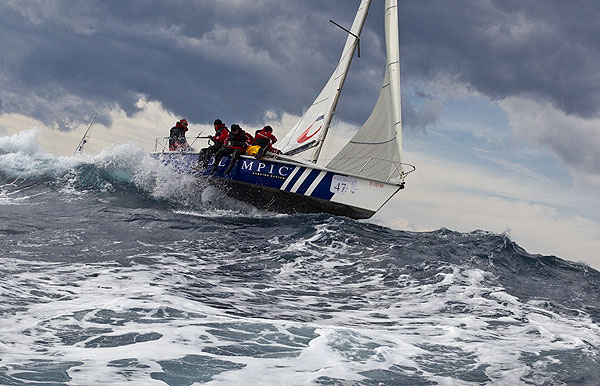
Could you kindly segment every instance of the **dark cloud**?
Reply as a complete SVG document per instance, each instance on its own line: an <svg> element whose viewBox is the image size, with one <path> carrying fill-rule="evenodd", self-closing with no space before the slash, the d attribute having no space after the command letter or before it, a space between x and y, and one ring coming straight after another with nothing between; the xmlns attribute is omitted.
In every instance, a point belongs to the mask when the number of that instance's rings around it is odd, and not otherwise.
<svg viewBox="0 0 600 386"><path fill-rule="evenodd" d="M413 105L411 100L404 93L402 96L402 116L404 128L422 133L426 132L426 128L439 123L440 116L443 110L441 102L427 98L424 102L421 108L417 109Z"/></svg>
<svg viewBox="0 0 600 386"><path fill-rule="evenodd" d="M345 33L330 23L330 18L345 26L351 25L358 2L313 0L309 1L254 0L250 1L129 1L6 0L0 7L0 113L15 112L33 116L52 126L68 129L78 122L87 122L93 112L98 112L100 121L109 124L109 110L120 106L128 115L138 111L136 103L140 97L159 102L171 112L195 121L210 121L217 116L232 121L260 124L266 112L300 114L324 84L337 60L346 37ZM511 0L494 2L437 0L424 2L400 2L402 77L404 83L446 77L466 85L492 98L520 95L546 99L567 113L589 117L598 115L600 75L594 68L599 58L597 46L599 3L581 1L576 6L562 1L526 2ZM345 120L358 123L367 117L379 91L383 71L384 51L382 19L384 1L374 0L361 39L361 58L354 61L338 110ZM420 129L436 121L440 110L435 101L428 101L420 111L411 108L410 100L404 97L405 124Z"/></svg>
<svg viewBox="0 0 600 386"><path fill-rule="evenodd" d="M0 48L4 54L0 62L2 72L0 98L1 112L16 112L33 116L52 126L67 130L79 121L87 121L91 112L98 111L100 121L108 122L109 110L120 106L128 115L138 111L136 103L141 96L152 101L160 101L169 111L195 121L211 121L215 116L228 117L228 121L261 122L266 111L300 113L326 81L345 41L345 34L331 25L327 19L333 15L343 25L351 25L355 9L340 1L330 2L322 7L325 12L315 13L308 4L298 2L282 3L274 0L240 3L173 1L76 2L59 0L52 2L19 0L0 5L0 33L3 37ZM370 87L376 93L377 84Z"/></svg>
<svg viewBox="0 0 600 386"><path fill-rule="evenodd" d="M598 44L600 3L596 1L526 1L514 0L492 1L462 1L439 0L423 2L406 2L402 4L400 16L401 40L405 78L433 79L441 75L461 83L493 99L501 99L512 96L521 96L549 101L557 108L569 114L574 114L586 118L600 116L600 72L596 70L600 59L600 48Z"/></svg>

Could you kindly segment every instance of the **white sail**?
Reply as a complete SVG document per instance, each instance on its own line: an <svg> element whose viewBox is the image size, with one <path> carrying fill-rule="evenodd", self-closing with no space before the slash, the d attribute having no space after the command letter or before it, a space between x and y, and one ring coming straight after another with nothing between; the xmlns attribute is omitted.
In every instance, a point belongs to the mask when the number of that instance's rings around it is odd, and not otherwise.
<svg viewBox="0 0 600 386"><path fill-rule="evenodd" d="M330 124L344 81L358 41L355 36L359 36L365 21L371 0L362 0L360 4L345 45L341 57L335 70L317 97L301 118L280 142L281 150L285 153L293 154L303 152L314 147L315 151L310 157L303 153L302 158L308 159L315 162L318 157L319 152Z"/></svg>
<svg viewBox="0 0 600 386"><path fill-rule="evenodd" d="M380 180L399 180L401 176L402 132L400 87L399 52L397 0L386 0L385 28L386 38L387 60L383 86L376 104L370 116L360 129L346 146L341 150L327 166L328 168Z"/></svg>

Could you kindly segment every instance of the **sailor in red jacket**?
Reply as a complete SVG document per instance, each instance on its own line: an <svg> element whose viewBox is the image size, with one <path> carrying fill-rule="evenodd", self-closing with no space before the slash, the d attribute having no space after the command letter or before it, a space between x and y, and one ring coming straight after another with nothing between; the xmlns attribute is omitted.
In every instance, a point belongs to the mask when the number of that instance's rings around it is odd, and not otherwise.
<svg viewBox="0 0 600 386"><path fill-rule="evenodd" d="M214 163L210 173L212 175L216 170L222 158L227 155L231 155L231 160L224 174L229 174L235 165L240 155L245 153L246 148L252 141L252 136L244 131L239 125L233 124L227 140L226 141L226 145L219 150L214 157Z"/></svg>
<svg viewBox="0 0 600 386"><path fill-rule="evenodd" d="M198 161L198 164L206 167L211 157L217 153L223 146L229 135L229 132L226 126L220 119L215 119L214 124L215 135L209 137L213 144L206 148L200 150Z"/></svg>
<svg viewBox="0 0 600 386"><path fill-rule="evenodd" d="M267 151L274 152L280 152L272 147L272 145L277 142L277 138L272 133L273 129L267 125L260 130L256 131L254 139L251 145L259 146L260 148L256 154L255 158L259 159L263 157Z"/></svg>

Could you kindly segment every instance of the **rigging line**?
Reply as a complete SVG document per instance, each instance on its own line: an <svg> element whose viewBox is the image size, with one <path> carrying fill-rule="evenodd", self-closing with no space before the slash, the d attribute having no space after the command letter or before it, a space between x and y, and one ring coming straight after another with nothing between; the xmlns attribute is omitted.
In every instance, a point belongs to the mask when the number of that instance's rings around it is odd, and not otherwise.
<svg viewBox="0 0 600 386"><path fill-rule="evenodd" d="M194 139L190 145L190 147L194 147L193 146L197 139L201 138L205 139L203 138L208 138L208 136L202 137L201 136L203 131L201 130L200 132Z"/></svg>

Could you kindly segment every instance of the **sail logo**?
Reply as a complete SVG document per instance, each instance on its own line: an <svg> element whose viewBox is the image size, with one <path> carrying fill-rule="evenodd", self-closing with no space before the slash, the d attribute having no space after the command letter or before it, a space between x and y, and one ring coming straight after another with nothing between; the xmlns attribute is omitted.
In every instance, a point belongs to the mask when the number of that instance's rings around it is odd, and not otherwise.
<svg viewBox="0 0 600 386"><path fill-rule="evenodd" d="M309 133L311 129L315 124L316 123L324 119L324 114L320 114L315 120L297 139L298 144L299 143L303 143L314 136L314 135L318 133L322 127L322 125L319 126L319 128L309 135Z"/></svg>

